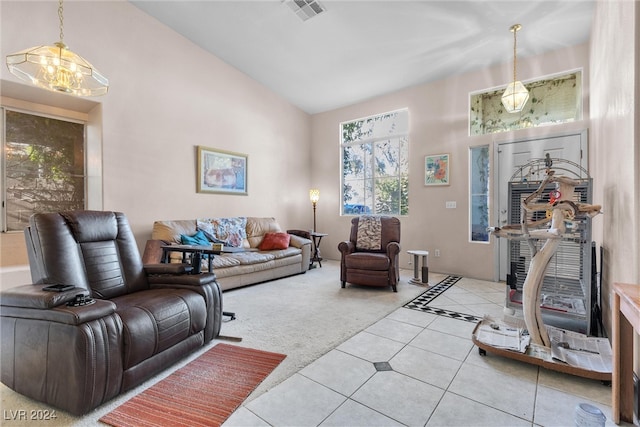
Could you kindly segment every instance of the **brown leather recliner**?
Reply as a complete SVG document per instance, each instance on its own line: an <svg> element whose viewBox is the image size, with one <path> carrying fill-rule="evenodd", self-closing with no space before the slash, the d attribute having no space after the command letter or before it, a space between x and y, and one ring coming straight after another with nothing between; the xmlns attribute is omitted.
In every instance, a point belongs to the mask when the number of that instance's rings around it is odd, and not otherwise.
<svg viewBox="0 0 640 427"><path fill-rule="evenodd" d="M214 274L175 274L185 271L185 265L167 264L144 266L127 219L122 213L95 211L71 211L67 212L33 215L25 232L28 248L33 284L14 287L0 293L2 340L0 381L16 392L77 415L84 414L108 400L148 379L219 335L222 318L222 296ZM73 285L76 289L60 292L47 292L42 289L47 284ZM68 306L79 295L95 299L90 305Z"/></svg>
<svg viewBox="0 0 640 427"><path fill-rule="evenodd" d="M401 226L398 218L387 216L380 216L380 240L379 249L363 248L358 246L358 237L359 223L364 217L356 217L351 220L350 240L339 243L338 248L341 254L341 280L343 289L347 282L360 285L381 286L391 286L394 292L397 292L398 271L398 257L400 250L400 244Z"/></svg>

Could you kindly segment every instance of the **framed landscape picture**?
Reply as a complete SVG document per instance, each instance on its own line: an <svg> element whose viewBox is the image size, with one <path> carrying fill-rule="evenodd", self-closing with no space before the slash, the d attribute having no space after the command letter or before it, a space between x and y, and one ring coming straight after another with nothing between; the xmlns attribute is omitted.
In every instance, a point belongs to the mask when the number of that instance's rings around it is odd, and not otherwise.
<svg viewBox="0 0 640 427"><path fill-rule="evenodd" d="M450 170L449 159L449 154L439 154L437 155L429 155L425 156L425 179L424 184L426 186L449 185L449 174Z"/></svg>
<svg viewBox="0 0 640 427"><path fill-rule="evenodd" d="M247 155L243 154L219 150L201 146L197 146L197 193L221 193L243 195L247 195Z"/></svg>

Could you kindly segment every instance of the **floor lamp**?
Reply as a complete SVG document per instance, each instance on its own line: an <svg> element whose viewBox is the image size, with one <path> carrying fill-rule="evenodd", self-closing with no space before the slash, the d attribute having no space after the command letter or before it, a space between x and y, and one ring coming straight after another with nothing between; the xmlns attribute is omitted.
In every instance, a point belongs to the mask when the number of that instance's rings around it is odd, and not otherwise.
<svg viewBox="0 0 640 427"><path fill-rule="evenodd" d="M316 225L316 208L320 193L319 189L311 189L309 192L310 201L311 201L313 208L313 232L317 232Z"/></svg>

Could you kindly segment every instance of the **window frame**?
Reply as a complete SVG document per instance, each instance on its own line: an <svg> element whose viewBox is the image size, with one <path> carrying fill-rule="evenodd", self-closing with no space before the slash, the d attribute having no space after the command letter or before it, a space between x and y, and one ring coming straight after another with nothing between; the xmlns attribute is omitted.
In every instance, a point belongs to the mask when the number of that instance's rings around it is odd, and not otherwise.
<svg viewBox="0 0 640 427"><path fill-rule="evenodd" d="M530 96L522 112L516 113L509 113L503 110L500 99L507 85L470 92L468 98L468 136L477 136L508 132L523 129L559 125L583 120L584 114L584 70L580 68L575 68L521 82L529 90ZM575 99L571 99L572 102L560 102L559 100L567 101L571 98L554 97L553 89L564 82L575 79ZM547 107L559 105L567 107L550 113ZM489 105L485 106L483 96L489 100ZM569 110L568 105L575 106Z"/></svg>
<svg viewBox="0 0 640 427"><path fill-rule="evenodd" d="M340 122L339 127L340 163L340 216L356 216L364 214L382 214L396 216L408 216L409 212L409 153L409 108L399 109L372 115L356 119ZM405 209L406 213L403 213L402 196L403 192L401 187L400 190L398 211L393 213L379 213L375 211L376 207L376 181L384 177L377 174L375 163L376 147L379 143L386 141L397 141L395 146L401 155L404 149L406 153L406 159L398 158L398 173L394 177L402 187L403 175L406 180L406 205ZM367 171L362 171L365 176L362 180L365 185L370 184L371 190L371 196L365 199L372 199L372 211L356 212L345 212L345 174L345 159L344 155L346 147L355 146L365 146L370 145L370 155L367 156L370 160L371 165ZM348 124L373 120L392 114L405 114L400 120L406 120L406 127L403 132L393 132L385 135L381 135L365 138L359 140L344 142L344 127ZM403 162L407 165L404 175L401 170ZM369 206L363 204L363 208L369 209ZM402 147L403 143L407 147ZM369 178L365 177L370 174Z"/></svg>
<svg viewBox="0 0 640 427"><path fill-rule="evenodd" d="M490 197L491 175L491 159L490 144L483 144L481 145L469 147L468 162L469 160L469 227L468 231L469 241L471 243L490 244L490 237L488 231L486 233L486 240L478 240L474 239L474 233L473 229L474 223L474 198L482 197L486 200L486 204L484 213L486 216L486 226L489 226L491 218L491 201ZM475 174L474 155L474 150L481 150L486 149L486 171L484 171L484 175L486 178L486 184L484 192L480 192L474 193L474 178Z"/></svg>
<svg viewBox="0 0 640 427"><path fill-rule="evenodd" d="M1 206L0 223L0 233L22 233L24 230L8 230L7 183L6 144L6 131L7 127L6 120L6 116L8 111L73 123L81 124L83 128L83 209L88 209L91 205L89 187L90 171L101 178L102 170L94 165L92 169L89 160L90 145L88 136L90 123L86 114L78 113L71 111L66 111L56 108L58 114L47 111L52 108L46 105L27 103L29 108L19 107L3 103L0 107L0 145L2 149L2 154L0 157L0 175L2 178L2 182L0 186L0 196L2 200ZM100 201L94 205L102 206L102 195L100 191L99 197ZM101 144L98 144L100 149L101 152ZM95 152L95 146L92 152Z"/></svg>

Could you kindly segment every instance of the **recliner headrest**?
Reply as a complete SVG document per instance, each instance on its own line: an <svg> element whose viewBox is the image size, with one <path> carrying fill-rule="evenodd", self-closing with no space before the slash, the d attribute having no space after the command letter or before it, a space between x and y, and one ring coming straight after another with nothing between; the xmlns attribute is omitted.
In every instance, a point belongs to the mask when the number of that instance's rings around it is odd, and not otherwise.
<svg viewBox="0 0 640 427"><path fill-rule="evenodd" d="M60 215L64 218L70 229L75 239L78 243L114 240L118 237L118 226L116 217L116 213L107 211L90 211L72 211L60 212Z"/></svg>

